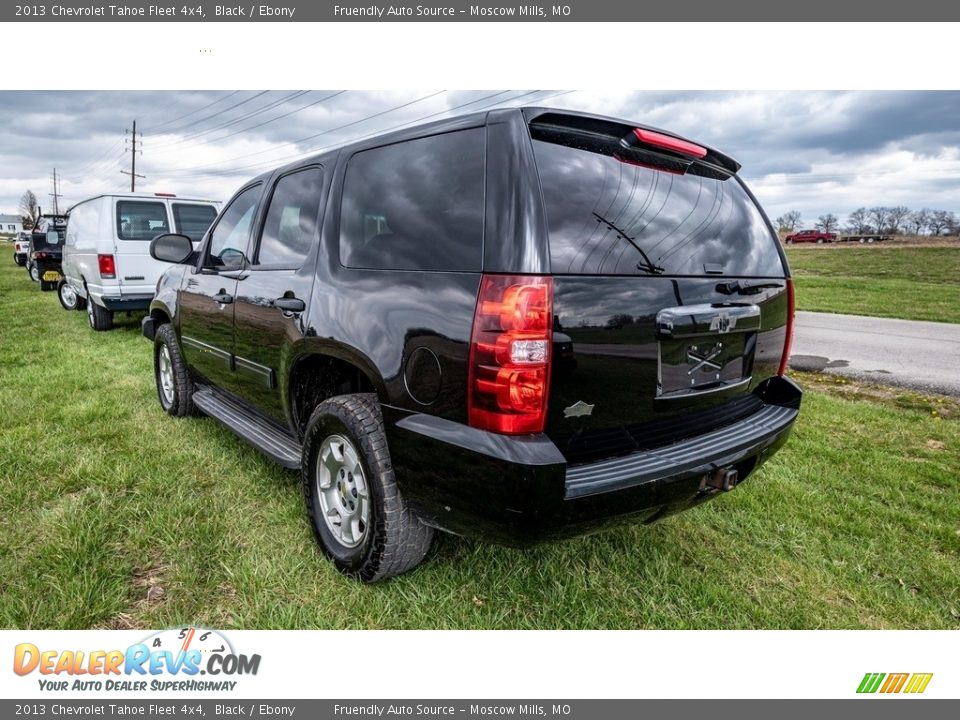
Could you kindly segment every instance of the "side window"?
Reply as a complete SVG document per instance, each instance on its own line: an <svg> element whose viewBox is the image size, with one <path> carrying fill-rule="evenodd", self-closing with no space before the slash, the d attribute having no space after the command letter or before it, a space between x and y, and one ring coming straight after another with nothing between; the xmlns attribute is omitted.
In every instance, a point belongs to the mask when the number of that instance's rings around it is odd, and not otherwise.
<svg viewBox="0 0 960 720"><path fill-rule="evenodd" d="M238 269L243 265L250 229L256 210L261 187L257 185L246 189L234 199L222 214L211 234L204 263L206 267L229 269Z"/></svg>
<svg viewBox="0 0 960 720"><path fill-rule="evenodd" d="M479 271L482 265L485 155L485 130L477 128L403 142L357 153L349 161L344 182L340 221L340 260L346 267L380 269Z"/></svg>
<svg viewBox="0 0 960 720"><path fill-rule="evenodd" d="M210 205L172 203L175 226L178 232L188 236L195 243L201 239L216 217L216 209Z"/></svg>
<svg viewBox="0 0 960 720"><path fill-rule="evenodd" d="M318 168L309 168L279 178L272 195L254 264L295 269L300 267L316 237L317 223L322 187L322 170Z"/></svg>
<svg viewBox="0 0 960 720"><path fill-rule="evenodd" d="M116 208L117 235L121 240L150 241L157 235L169 232L167 213L164 203L152 201L118 201Z"/></svg>

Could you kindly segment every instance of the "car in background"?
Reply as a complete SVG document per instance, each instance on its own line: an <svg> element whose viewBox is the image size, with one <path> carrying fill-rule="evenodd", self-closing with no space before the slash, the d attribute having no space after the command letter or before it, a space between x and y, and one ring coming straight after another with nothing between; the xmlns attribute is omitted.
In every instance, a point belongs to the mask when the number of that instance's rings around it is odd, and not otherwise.
<svg viewBox="0 0 960 720"><path fill-rule="evenodd" d="M62 277L62 263L63 245L66 233L67 215L43 215L37 221L30 235L29 248L26 270L32 280L39 283L41 291L53 291Z"/></svg>
<svg viewBox="0 0 960 720"><path fill-rule="evenodd" d="M24 232L19 232L14 242L14 261L17 265L22 267L26 265L29 257L30 237L30 233Z"/></svg>
<svg viewBox="0 0 960 720"><path fill-rule="evenodd" d="M834 243L837 239L837 235L833 233L816 230L803 230L787 235L784 239L784 244L805 243L815 243L819 244L828 243Z"/></svg>
<svg viewBox="0 0 960 720"><path fill-rule="evenodd" d="M158 279L168 266L150 257L149 246L153 237L173 232L189 237L192 243L198 243L217 215L220 202L196 198L181 198L169 193L115 193L95 196L79 202L71 208L64 253L64 279L58 289L61 305L68 310L86 309L91 327L98 332L112 328L114 312L147 311L154 294Z"/></svg>

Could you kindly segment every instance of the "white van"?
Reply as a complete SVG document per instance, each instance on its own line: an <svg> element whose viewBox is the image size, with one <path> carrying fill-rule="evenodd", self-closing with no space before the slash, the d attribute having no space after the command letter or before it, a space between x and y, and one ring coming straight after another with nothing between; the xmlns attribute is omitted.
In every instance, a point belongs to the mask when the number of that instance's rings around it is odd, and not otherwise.
<svg viewBox="0 0 960 720"><path fill-rule="evenodd" d="M63 255L63 279L57 291L64 309L87 309L91 327L97 331L111 329L114 312L147 311L153 298L158 278L170 265L152 259L149 254L150 241L159 234L178 233L190 236L196 247L220 210L220 202L193 198L182 198L166 193L120 193L93 197L76 204L70 209Z"/></svg>

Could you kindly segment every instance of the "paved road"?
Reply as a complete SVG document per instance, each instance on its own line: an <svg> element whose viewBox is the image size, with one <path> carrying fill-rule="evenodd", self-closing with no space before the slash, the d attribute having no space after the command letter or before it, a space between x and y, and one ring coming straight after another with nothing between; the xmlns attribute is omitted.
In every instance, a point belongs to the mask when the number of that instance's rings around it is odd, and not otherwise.
<svg viewBox="0 0 960 720"><path fill-rule="evenodd" d="M801 370L815 370L931 392L960 396L960 324L939 323L808 312L798 312L791 366Z"/></svg>

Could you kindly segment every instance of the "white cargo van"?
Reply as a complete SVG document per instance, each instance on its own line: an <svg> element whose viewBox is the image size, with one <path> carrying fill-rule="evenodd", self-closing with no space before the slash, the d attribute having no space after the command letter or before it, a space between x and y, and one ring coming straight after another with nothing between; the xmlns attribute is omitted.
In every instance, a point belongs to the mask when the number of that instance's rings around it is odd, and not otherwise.
<svg viewBox="0 0 960 720"><path fill-rule="evenodd" d="M76 204L70 209L63 255L63 279L58 290L61 303L65 309L87 309L91 327L97 331L111 329L114 312L147 311L153 298L158 278L170 265L152 259L149 254L150 241L157 235L175 233L188 235L196 246L217 215L221 204L216 201L179 197L165 193L121 193L93 197Z"/></svg>

